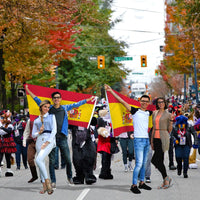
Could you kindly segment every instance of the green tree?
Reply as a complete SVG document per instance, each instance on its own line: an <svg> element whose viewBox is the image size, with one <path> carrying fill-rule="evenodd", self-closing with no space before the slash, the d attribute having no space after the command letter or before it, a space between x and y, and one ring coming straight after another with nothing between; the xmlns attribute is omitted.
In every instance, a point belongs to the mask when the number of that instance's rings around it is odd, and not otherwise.
<svg viewBox="0 0 200 200"><path fill-rule="evenodd" d="M121 82L122 81L121 77L128 72L123 66L118 63L114 62L114 57L119 56L125 56L126 54L123 49L127 46L124 42L122 42L115 40L109 35L109 31L115 23L110 21L110 18L112 13L107 0L106 4L101 5L95 4L85 10L85 12L91 9L97 9L92 12L89 11L93 20L88 20L88 18L84 18L81 23L81 27L82 29L81 34L79 34L76 40L76 46L81 48L73 52L76 52L76 56L69 60L62 61L59 67L59 87L62 89L81 92L90 92L92 93L95 89L99 94L102 87L105 83L112 85L117 82ZM88 58L91 56L98 56L101 55L105 56L105 69L97 69L97 61L90 61ZM90 88L89 91L85 89ZM85 8L82 9L83 13ZM115 21L119 21L118 19Z"/></svg>

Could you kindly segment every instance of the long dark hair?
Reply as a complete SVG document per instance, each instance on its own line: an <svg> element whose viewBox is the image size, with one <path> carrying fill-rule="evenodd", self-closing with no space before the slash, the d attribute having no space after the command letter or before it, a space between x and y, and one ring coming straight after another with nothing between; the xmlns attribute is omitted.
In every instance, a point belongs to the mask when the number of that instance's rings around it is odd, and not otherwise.
<svg viewBox="0 0 200 200"><path fill-rule="evenodd" d="M158 100L163 100L165 105L164 109L167 109L168 107L167 103L164 97L158 97L156 100L156 109L159 110L160 109L158 105Z"/></svg>

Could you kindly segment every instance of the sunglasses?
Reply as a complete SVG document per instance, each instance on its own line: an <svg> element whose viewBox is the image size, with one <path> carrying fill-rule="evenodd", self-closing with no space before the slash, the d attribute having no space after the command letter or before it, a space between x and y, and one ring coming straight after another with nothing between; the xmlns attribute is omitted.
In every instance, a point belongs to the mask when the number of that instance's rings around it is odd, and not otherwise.
<svg viewBox="0 0 200 200"><path fill-rule="evenodd" d="M57 97L53 97L53 99L60 99L62 97L59 97L55 96Z"/></svg>
<svg viewBox="0 0 200 200"><path fill-rule="evenodd" d="M158 104L164 103L164 101L159 101Z"/></svg>

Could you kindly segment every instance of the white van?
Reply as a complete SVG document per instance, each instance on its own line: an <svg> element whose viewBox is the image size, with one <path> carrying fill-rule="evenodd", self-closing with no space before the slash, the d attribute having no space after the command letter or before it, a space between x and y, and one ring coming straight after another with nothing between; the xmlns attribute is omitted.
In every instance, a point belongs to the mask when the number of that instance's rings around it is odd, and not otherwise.
<svg viewBox="0 0 200 200"><path fill-rule="evenodd" d="M131 86L131 98L137 99L141 97L142 95L146 94L146 88L145 83L133 83Z"/></svg>

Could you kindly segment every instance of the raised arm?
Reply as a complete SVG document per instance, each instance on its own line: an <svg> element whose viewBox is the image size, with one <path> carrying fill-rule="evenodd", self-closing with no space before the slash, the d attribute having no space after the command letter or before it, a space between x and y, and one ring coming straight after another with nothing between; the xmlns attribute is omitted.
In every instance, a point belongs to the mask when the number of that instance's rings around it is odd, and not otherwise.
<svg viewBox="0 0 200 200"><path fill-rule="evenodd" d="M113 91L111 87L105 84L104 86L105 90L111 92L112 95L122 104L126 107L128 111L131 111L131 106L120 97Z"/></svg>
<svg viewBox="0 0 200 200"><path fill-rule="evenodd" d="M29 90L28 85L27 84L25 87L25 89L30 95L33 99L37 96L34 94Z"/></svg>

